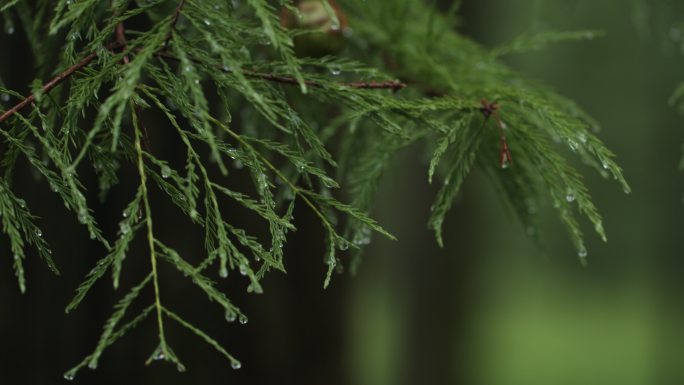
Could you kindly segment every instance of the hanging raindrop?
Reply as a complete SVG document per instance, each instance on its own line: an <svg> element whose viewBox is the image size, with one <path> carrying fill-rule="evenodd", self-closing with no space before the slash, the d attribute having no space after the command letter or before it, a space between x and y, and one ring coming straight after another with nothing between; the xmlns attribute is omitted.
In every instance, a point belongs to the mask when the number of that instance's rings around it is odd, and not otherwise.
<svg viewBox="0 0 684 385"><path fill-rule="evenodd" d="M228 309L227 309L225 313L225 317L226 321L231 323L235 321L237 319L237 315L235 311Z"/></svg>
<svg viewBox="0 0 684 385"><path fill-rule="evenodd" d="M568 190L566 197L567 202L573 202L576 198L572 190Z"/></svg>
<svg viewBox="0 0 684 385"><path fill-rule="evenodd" d="M171 173L171 170L169 166L164 165L161 169L161 174L162 178L166 179L170 177Z"/></svg>

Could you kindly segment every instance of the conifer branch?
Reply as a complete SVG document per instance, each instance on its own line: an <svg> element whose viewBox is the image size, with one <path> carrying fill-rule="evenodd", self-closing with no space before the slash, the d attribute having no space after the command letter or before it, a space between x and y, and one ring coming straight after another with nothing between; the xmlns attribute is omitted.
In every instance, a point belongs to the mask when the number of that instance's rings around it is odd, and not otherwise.
<svg viewBox="0 0 684 385"><path fill-rule="evenodd" d="M396 92L406 87L408 84L397 81L371 81L367 82L363 81L322 83L317 81L309 80L304 80L304 84L309 87L318 88L328 88L332 86L356 89L367 89L371 90L384 89L388 89ZM254 71L246 70L239 71L245 76L251 78L256 78L277 83L292 85L298 85L301 83L294 77ZM165 51L156 52L156 56L178 62L181 60ZM226 68L220 68L224 73L231 73L233 70ZM198 63L195 59L191 61Z"/></svg>
<svg viewBox="0 0 684 385"><path fill-rule="evenodd" d="M68 68L53 78L41 88L40 92L33 93L17 104L13 107L3 113L0 117L0 123L1 123L21 110L35 101L39 93L41 94L45 94L49 92L68 78L75 72L87 65L99 55L95 51L86 56L82 60ZM116 45L110 45L113 47Z"/></svg>
<svg viewBox="0 0 684 385"><path fill-rule="evenodd" d="M262 293L260 281L268 270L285 271L283 246L295 226L293 215L295 203L308 206L325 231L325 288L341 262L337 251L353 250L352 271L372 232L394 239L370 215L381 178L392 166L392 157L401 149L420 141L429 149L428 181L441 180L428 221L440 245L448 238L441 227L471 169L479 166L491 175L526 226L534 227L536 207L548 199L557 208L583 261L586 253L577 214L586 215L604 240L603 224L581 177L558 147L566 145L584 162L628 188L613 155L593 133L594 122L573 103L528 80L496 60L496 53L516 52L575 35L561 35L520 40L493 53L454 31L451 19L418 0L406 1L401 13L393 6L374 9L381 1L348 0L344 9L359 27L347 40L359 39L367 49L345 51L344 58L330 51L326 56L299 55L309 31L289 30L279 17L279 8L295 10L295 1L250 0L241 5L221 0L111 2L109 11L96 0L58 1L48 30L53 35L68 28L60 68L67 68L0 116L0 123L13 117L11 128L0 132L8 147L0 163L5 172L6 191L0 197L15 203L0 207L12 250L16 252L15 271L20 287L24 288L22 245L31 245L47 250L29 213L8 189L20 154L37 170L108 252L86 276L66 310L73 310L106 272L111 271L114 289L118 289L126 253L134 250L135 234L144 233L150 265L145 279L118 302L93 353L65 375L69 379L84 365L95 367L103 350L150 314L155 314L159 343L148 361L162 359L184 368L167 342L164 327L176 321L225 355L236 370L241 364L208 335L168 309L170 297L161 302L159 265L169 263L225 311L227 321L247 322L247 318L204 270L218 264L217 275L224 279L232 269L249 279L248 293ZM163 243L153 231L151 198L168 199L204 234L205 253L197 264ZM98 179L102 200L114 185L132 183L136 193L123 212L116 241L110 246L93 218L78 174L85 166L90 160ZM173 128L163 133L183 142L185 150L170 159L157 158L150 150L142 112ZM223 211L223 200L231 200L260 222L240 229ZM123 323L132 301L153 285L154 302L129 323ZM231 161L247 178L211 179L217 170L227 176ZM44 103L42 97L77 72L62 94ZM38 63L46 63L55 45L34 46ZM405 82L385 79L402 79L421 91L398 95L373 90L398 91L408 86ZM120 181L126 167L137 171L139 179ZM483 96L507 102L503 113L498 104L479 99ZM330 4L324 3L332 23L340 27ZM516 154L516 165L502 172L511 162L509 141ZM284 89L300 85L301 94ZM350 202L341 202L336 196L347 196ZM50 2L42 1L43 13ZM343 72L349 77L333 78Z"/></svg>
<svg viewBox="0 0 684 385"><path fill-rule="evenodd" d="M186 0L179 0L178 4L175 9L172 18L171 23L171 27L167 35L166 39L164 43L164 47L168 47L168 45L172 37L175 30L176 25L179 19L181 12Z"/></svg>
<svg viewBox="0 0 684 385"><path fill-rule="evenodd" d="M140 180L141 191L147 232L148 247L149 247L152 275L155 297L155 305L157 316L158 331L160 342L159 346L161 357L171 357L167 348L165 339L162 312L162 307L160 297L160 291L158 279L156 249L153 230L152 215L148 198L147 181L143 157L143 152L141 144L141 139L142 133L139 127L139 120L134 108L132 108L132 114L134 130L134 144L137 155L137 163Z"/></svg>

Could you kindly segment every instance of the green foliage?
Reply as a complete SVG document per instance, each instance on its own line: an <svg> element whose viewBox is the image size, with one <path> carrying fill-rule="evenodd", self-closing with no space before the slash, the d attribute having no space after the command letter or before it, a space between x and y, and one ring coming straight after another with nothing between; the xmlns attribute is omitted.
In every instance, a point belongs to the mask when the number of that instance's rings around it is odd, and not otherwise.
<svg viewBox="0 0 684 385"><path fill-rule="evenodd" d="M293 37L306 31L286 30L277 17L281 6L296 11L295 2L250 0L243 4L221 0L153 1L124 1L60 0L55 3L11 1L1 5L6 24L19 17L39 67L38 79L58 74L52 81L34 82L34 102L0 118L6 151L0 164L5 172L0 181L0 214L15 257L14 268L21 290L25 291L24 246L33 245L56 273L57 269L29 210L9 189L18 157L25 157L103 247L103 255L78 288L66 311L76 310L94 284L110 271L114 289L119 288L127 253L138 253L131 244L138 235L146 239L151 270L118 301L92 354L64 375L71 380L84 365L94 369L108 346L153 314L158 328L158 344L149 359L172 362L182 372L185 368L165 339L164 322L172 319L214 347L238 369L241 363L210 336L171 310L159 280L158 264L170 264L225 312L227 321L248 319L210 277L227 278L233 270L248 278L247 292L262 293L261 280L269 270L286 271L284 248L289 233L296 230L293 213L297 203L312 211L326 232L324 287L329 285L334 271L342 271L341 253L353 253L352 270L356 269L362 247L370 242L373 231L393 240L393 236L370 216L379 182L399 150L420 141L429 149L428 183L440 183L428 224L440 245L449 240L441 228L468 174L477 166L490 176L526 226L534 230L536 208L550 200L567 228L582 260L587 255L577 214L586 216L604 240L606 234L579 171L567 160L564 146L586 164L630 190L611 154L594 134L597 124L574 104L499 63L498 56L540 48L555 41L593 38L597 32L557 32L521 37L504 46L489 51L456 32L454 11L442 14L418 0L374 1L351 0L344 3L351 29L343 31L348 47L340 57L304 58L295 56ZM155 232L153 190L166 196L193 224L204 229L205 252L197 264L183 257ZM116 234L103 234L93 216L78 174L91 167L98 177L99 198L106 202L110 188L120 183L135 186ZM167 135L177 137L185 148L182 170L157 155L144 123L155 116L163 117ZM222 202L227 199L239 205L268 230L267 238L231 222ZM23 97L2 87L2 113ZM150 294L153 302L131 319L132 303ZM499 161L504 142L513 154L513 163L503 170ZM337 29L341 25L329 1L322 2ZM123 181L119 177L124 167L136 171L137 179ZM250 178L251 185L236 184L229 176L236 174ZM44 65L58 59L58 72ZM496 112L487 110L488 102L497 102ZM29 136L38 143L38 149L26 143ZM37 150L48 155L44 163Z"/></svg>

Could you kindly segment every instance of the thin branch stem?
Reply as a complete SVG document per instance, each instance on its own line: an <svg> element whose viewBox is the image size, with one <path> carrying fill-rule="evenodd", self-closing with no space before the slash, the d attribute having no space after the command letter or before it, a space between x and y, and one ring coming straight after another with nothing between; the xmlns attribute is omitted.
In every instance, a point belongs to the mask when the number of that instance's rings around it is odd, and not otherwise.
<svg viewBox="0 0 684 385"><path fill-rule="evenodd" d="M259 152L255 150L252 145L245 140L242 136L235 132L220 121L207 114L207 118L225 131L242 145L253 150L257 157L283 181L290 187L295 194L300 196L300 197L312 210L321 220L326 229L334 233L334 227L325 216L308 197L305 191L300 188L287 178L281 171Z"/></svg>
<svg viewBox="0 0 684 385"><path fill-rule="evenodd" d="M160 342L162 352L167 358L169 355L167 349L164 333L164 329L162 315L162 307L161 303L157 269L157 262L151 210L148 198L148 192L146 184L147 178L145 171L141 141L141 131L139 124L138 116L135 107L131 106L132 115L135 132L135 147L137 155L137 162L138 170L141 182L142 196L146 219L147 233L147 238L149 247L155 297L155 303Z"/></svg>
<svg viewBox="0 0 684 385"><path fill-rule="evenodd" d="M175 32L175 27L177 23L181 13L181 11L185 3L185 0L180 0L174 12L172 19L170 28L165 41L164 43L164 47L167 47L173 35L174 30Z"/></svg>
<svg viewBox="0 0 684 385"><path fill-rule="evenodd" d="M53 78L41 88L40 93L44 94L49 92L69 77L75 72L81 68L89 64L94 59L97 57L97 53L93 52L77 63L71 66ZM0 117L0 124L30 104L34 102L37 96L38 92L37 92L30 95L10 109L4 112Z"/></svg>
<svg viewBox="0 0 684 385"><path fill-rule="evenodd" d="M348 82L337 82L325 83L309 80L303 81L307 86L315 88L326 88L332 85L341 87L345 87L357 89L390 89L395 92L405 88L407 84L397 81L385 81L379 82L375 81L365 82L360 81ZM293 77L253 71L247 70L240 70L245 76L283 84L294 85L300 85L299 81ZM175 61L180 61L180 59L164 51L158 51L155 55L159 57ZM229 73L233 71L229 69L222 69L222 71ZM195 59L191 61L198 63Z"/></svg>

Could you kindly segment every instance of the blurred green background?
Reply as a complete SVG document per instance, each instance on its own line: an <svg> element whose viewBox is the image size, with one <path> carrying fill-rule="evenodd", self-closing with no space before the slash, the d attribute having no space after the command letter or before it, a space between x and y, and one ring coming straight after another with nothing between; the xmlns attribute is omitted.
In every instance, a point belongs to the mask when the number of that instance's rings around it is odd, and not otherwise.
<svg viewBox="0 0 684 385"><path fill-rule="evenodd" d="M399 155L395 172L385 177L375 217L400 239L396 243L374 238L357 277L337 276L329 290L322 292L323 256L322 232L304 209L296 212L299 230L286 248L288 275L272 274L266 278L263 296L234 295L251 319L245 326L223 323L221 313L185 283L167 279L165 294L244 362L242 370L234 371L210 348L181 330L173 330L172 346L189 368L186 374L164 365L142 365L154 348L154 325L145 325L104 354L99 370L79 373L76 383L311 384L398 385L407 384L538 385L684 384L684 284L681 280L684 176L678 169L683 119L666 102L684 74L677 35L670 32L684 10L676 1L570 0L466 0L461 10L461 31L489 48L509 40L517 34L545 30L599 29L607 36L588 42L562 43L536 53L513 56L504 60L516 69L575 100L603 125L599 136L616 153L634 192L625 196L618 186L579 164L602 215L609 240L605 245L586 225L589 266L583 269L561 226L547 207L545 245L535 246L484 175L476 171L470 177L446 224L446 248L439 249L426 225L434 187L427 184L427 172L418 148L409 148ZM29 267L29 292L21 297L11 276L10 259L0 255L0 334L0 383L59 383L62 373L91 350L114 301L121 293L113 293L108 283L97 286L93 296L73 315L62 314L74 286L102 254L72 217L67 219L57 197L37 190L28 176L20 184L30 204L44 217L43 229L65 274L54 278L37 259ZM27 53L21 41L0 38L2 74L19 90L31 81L32 71L26 55L6 56L7 52ZM201 240L168 219L159 230L189 241L181 248L201 247ZM101 207L100 222L116 226L126 194ZM224 287L231 295L245 289L227 282ZM147 259L131 256L130 271ZM164 149L173 157L174 147Z"/></svg>
<svg viewBox="0 0 684 385"><path fill-rule="evenodd" d="M419 228L426 220L429 203L417 189L425 171L411 162L416 158L408 155L404 162L412 180L403 173L387 179L386 191L411 191L383 204L379 218L399 234L399 243L375 242L352 291L353 352L356 384L486 384L490 385L623 384L684 384L684 312L682 270L683 178L679 169L682 117L666 103L675 87L684 77L676 27L684 14L682 2L641 2L617 0L585 1L481 0L464 2L462 31L488 47L498 45L521 33L548 30L598 29L607 35L590 42L558 44L540 52L506 58L509 65L575 100L603 125L599 136L617 155L634 192L625 196L617 186L579 164L605 221L609 241L605 244L586 227L589 253L589 267L581 268L574 250L552 213L547 208L546 241L542 248L535 246L485 177L476 172L469 177L461 200L448 221L451 236L445 250L435 249L428 232ZM406 209L414 211L413 218L407 217Z"/></svg>

